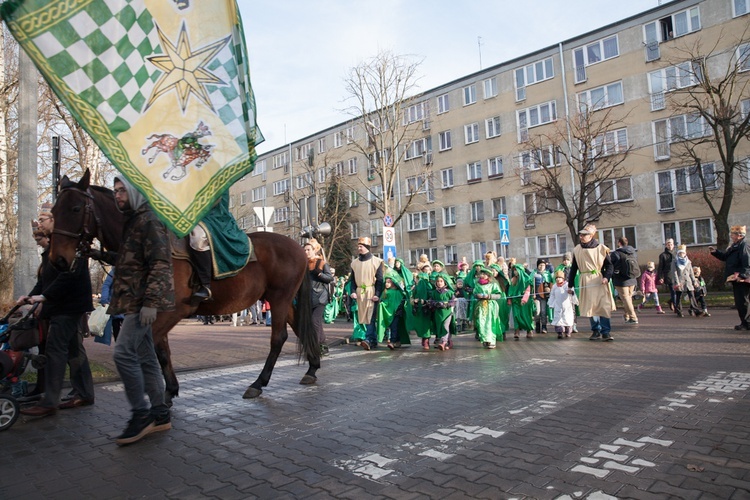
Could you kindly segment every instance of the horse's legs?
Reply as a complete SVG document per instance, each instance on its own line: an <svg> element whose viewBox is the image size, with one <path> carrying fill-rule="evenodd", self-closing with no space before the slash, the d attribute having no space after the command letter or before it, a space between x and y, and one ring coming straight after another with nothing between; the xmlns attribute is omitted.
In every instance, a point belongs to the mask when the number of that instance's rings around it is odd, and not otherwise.
<svg viewBox="0 0 750 500"><path fill-rule="evenodd" d="M262 388L268 385L273 369L281 352L282 348L288 337L286 325L287 317L282 313L272 314L271 349L263 368L257 380L249 386L242 397L246 399L259 397L262 392ZM275 307L272 303L272 310L285 311L287 308Z"/></svg>
<svg viewBox="0 0 750 500"><path fill-rule="evenodd" d="M178 396L179 390L179 384L171 362L171 353L168 341L168 333L177 322L169 321L169 325L162 323L156 326L153 330L153 334L155 350L165 381L165 401L168 406L172 407L172 399Z"/></svg>

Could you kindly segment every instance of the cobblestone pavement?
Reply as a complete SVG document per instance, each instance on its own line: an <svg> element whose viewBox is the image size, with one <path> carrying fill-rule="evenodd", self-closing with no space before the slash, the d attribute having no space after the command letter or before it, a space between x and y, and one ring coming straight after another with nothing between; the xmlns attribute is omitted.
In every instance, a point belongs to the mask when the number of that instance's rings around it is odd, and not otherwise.
<svg viewBox="0 0 750 500"><path fill-rule="evenodd" d="M357 498L539 498L543 499L670 498L750 499L750 334L731 330L737 319L735 310L713 311L713 318L698 319L656 315L652 310L641 313L641 325L627 326L613 318L614 343L590 342L584 328L570 340L558 340L554 333L500 344L495 351L483 350L472 334L459 335L454 350L424 352L418 344L392 352L383 348L368 353L350 345L337 345L325 359L315 387L297 384L305 371L291 351L280 359L270 383L260 398L245 401L240 396L261 370L262 362L181 372L181 393L173 409L173 429L120 449L113 441L130 415L120 383L98 384L96 406L62 411L52 418L23 418L0 436L0 499L69 498ZM245 334L269 345L261 327L252 327ZM181 357L178 335L172 336L175 359ZM185 350L202 350L202 344L185 342ZM347 332L348 324L336 324L331 331Z"/></svg>

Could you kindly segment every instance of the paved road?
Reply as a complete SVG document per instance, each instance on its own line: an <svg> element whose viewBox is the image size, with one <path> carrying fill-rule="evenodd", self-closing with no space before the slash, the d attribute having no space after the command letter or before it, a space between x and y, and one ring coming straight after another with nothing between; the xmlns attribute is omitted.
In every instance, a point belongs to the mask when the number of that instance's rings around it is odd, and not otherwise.
<svg viewBox="0 0 750 500"><path fill-rule="evenodd" d="M643 313L638 327L626 327L615 320L615 343L589 342L585 333L561 342L553 335L501 344L497 350L487 352L469 335L458 336L455 350L423 352L417 345L397 351L365 352L351 345L336 346L325 360L317 386L297 385L305 370L291 352L282 358L266 391L256 400L243 400L240 395L261 370L261 362L182 372L182 390L173 410L173 429L120 449L113 442L129 415L119 383L98 384L96 406L61 412L55 417L21 421L0 436L0 498L243 498L543 498L646 498L750 498L750 333L735 333L736 312L724 310L705 320ZM182 355L175 334L172 347L177 359Z"/></svg>

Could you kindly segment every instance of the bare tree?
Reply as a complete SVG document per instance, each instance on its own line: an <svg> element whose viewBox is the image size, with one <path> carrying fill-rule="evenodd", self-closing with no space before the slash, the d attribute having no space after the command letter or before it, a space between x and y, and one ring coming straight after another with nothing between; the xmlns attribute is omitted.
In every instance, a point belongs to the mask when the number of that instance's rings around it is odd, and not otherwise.
<svg viewBox="0 0 750 500"><path fill-rule="evenodd" d="M374 57L351 69L345 81L347 100L353 103L346 111L353 117L350 127L340 140L347 142L350 150L367 158L368 177L356 176L359 187L363 186L379 213L392 215L395 224L401 219L417 194L424 191L431 167L432 147L429 132L430 117L428 104L412 94L416 91L418 79L417 71L421 61L416 62L384 50ZM412 188L405 193L396 193L400 177L413 179ZM396 205L394 199L398 194L400 203Z"/></svg>
<svg viewBox="0 0 750 500"><path fill-rule="evenodd" d="M735 196L748 188L740 179L748 174L747 146L750 135L750 46L749 27L738 37L722 33L708 51L703 49L700 39L690 46L677 47L667 70L661 92L652 94L652 103L660 98L672 113L671 118L665 122L662 136L657 138L657 147L662 146L663 154L673 156L689 166L688 176L700 180L699 190L713 217L719 248L729 244L729 224L728 219Z"/></svg>
<svg viewBox="0 0 750 500"><path fill-rule="evenodd" d="M623 205L612 202L618 199L632 199L632 185L629 171L624 164L632 149L627 143L623 117L614 117L615 108L599 108L596 102L566 120L559 120L548 134L540 134L529 137L518 157L518 172L523 186L525 223L527 227L535 225L535 219L539 214L554 213L561 214L573 241L578 243L578 231L588 223L597 220L605 214L623 215Z"/></svg>

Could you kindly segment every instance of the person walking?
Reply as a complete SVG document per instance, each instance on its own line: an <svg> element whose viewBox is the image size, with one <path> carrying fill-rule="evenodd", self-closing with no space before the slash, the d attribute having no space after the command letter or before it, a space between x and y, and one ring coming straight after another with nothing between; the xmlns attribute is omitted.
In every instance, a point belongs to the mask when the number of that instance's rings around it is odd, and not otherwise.
<svg viewBox="0 0 750 500"><path fill-rule="evenodd" d="M735 326L734 330L750 330L750 248L746 240L746 225L735 225L730 227L730 238L732 243L723 251L713 246L709 246L709 252L716 258L725 262L725 275L726 281L732 284L734 301L740 320L740 324Z"/></svg>
<svg viewBox="0 0 750 500"><path fill-rule="evenodd" d="M674 240L670 238L665 241L665 250L660 254L658 263L657 272L658 284L665 286L670 294L670 298L667 304L672 311L674 311L675 297L675 291L671 279L671 266L675 256L674 251Z"/></svg>
<svg viewBox="0 0 750 500"><path fill-rule="evenodd" d="M137 442L150 433L171 429L171 419L169 410L165 402L165 388L163 376L155 351L152 334L152 326L157 317L157 312L173 310L175 298L170 244L165 226L156 217L144 196L122 176L116 176L114 182L114 195L117 207L127 217L123 230L122 243L118 253L93 251L92 256L116 265L108 314L112 315L123 314L124 318L114 352L114 361L125 389L125 394L131 407L132 415L125 430L115 440L121 446ZM144 394L148 395L150 406L144 398Z"/></svg>
<svg viewBox="0 0 750 500"><path fill-rule="evenodd" d="M691 262L687 255L685 245L679 245L676 256L672 263L671 274L673 286L675 290L675 294L674 311L678 317L686 317L682 310L682 296L687 295L689 299L689 311L691 316L700 312L698 305L696 302L694 292L696 280Z"/></svg>
<svg viewBox="0 0 750 500"><path fill-rule="evenodd" d="M636 250L628 244L628 240L625 236L618 239L618 247L615 252L611 252L611 258L613 265L614 272L612 279L615 288L622 301L624 312L624 317L625 323L632 324L638 324L638 318L634 307L632 298L637 282L637 278L640 277L640 269L638 265Z"/></svg>
<svg viewBox="0 0 750 500"><path fill-rule="evenodd" d="M40 320L48 322L47 338L44 349L47 360L44 373L44 395L36 405L21 409L21 414L38 417L54 415L58 408L65 409L94 404L94 385L88 358L79 331L87 313L93 310L92 291L87 257L78 257L69 271L58 271L49 260L49 246L45 246L36 284L28 294L20 297L16 303L41 304ZM39 227L45 235L50 235L54 228L54 219L50 205L42 208L39 217ZM62 388L66 368L70 364L70 378L75 396L67 401L60 403Z"/></svg>
<svg viewBox="0 0 750 500"><path fill-rule="evenodd" d="M579 244L573 249L573 259L568 279L569 293L574 293L575 279L576 275L580 276L580 289L579 303L580 315L589 317L592 334L589 340L597 340L612 341L610 315L616 309L610 285L610 281L613 271L609 248L599 242L594 237L597 233L596 227L592 224L588 224L579 231Z"/></svg>
<svg viewBox="0 0 750 500"><path fill-rule="evenodd" d="M312 283L312 323L318 339L320 347L321 355L328 355L329 351L323 326L323 316L326 306L330 300L329 291L329 284L334 280L330 268L322 255L321 246L316 239L311 238L303 247L308 260L308 270L310 279Z"/></svg>
<svg viewBox="0 0 750 500"><path fill-rule="evenodd" d="M641 276L640 281L641 290L643 295L642 301L637 310L642 310L649 299L654 301L657 314L665 314L661 306L660 305L657 284L657 274L655 270L655 263L651 261L647 263L646 270Z"/></svg>
<svg viewBox="0 0 750 500"><path fill-rule="evenodd" d="M371 242L370 237L359 237L357 246L358 256L351 264L352 272L349 280L352 285L353 291L350 296L357 301L357 319L365 330L365 339L360 342L360 346L366 350L377 347L376 319L377 315L376 306L384 286L384 267L382 259L376 257L370 252Z"/></svg>

